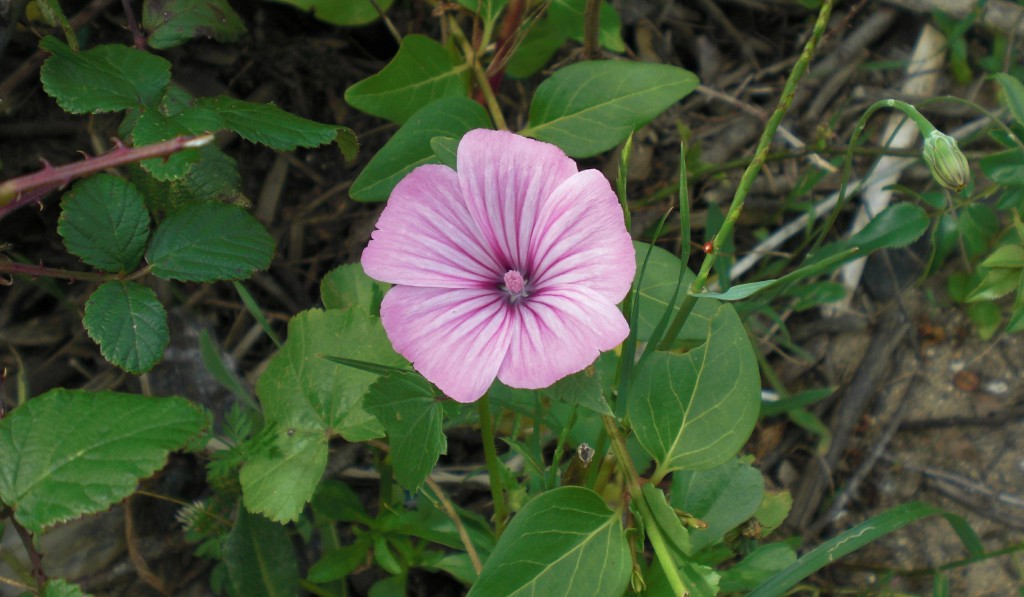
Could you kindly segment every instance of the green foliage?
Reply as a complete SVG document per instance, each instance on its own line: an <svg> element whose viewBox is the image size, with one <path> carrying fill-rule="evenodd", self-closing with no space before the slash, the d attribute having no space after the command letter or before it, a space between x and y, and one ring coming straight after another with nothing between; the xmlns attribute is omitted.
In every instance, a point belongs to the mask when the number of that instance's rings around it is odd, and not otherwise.
<svg viewBox="0 0 1024 597"><path fill-rule="evenodd" d="M405 122L421 107L443 97L466 97L470 64L461 59L453 52L430 38L420 35L410 35L403 38L399 51L388 65L378 73L348 88L345 93L345 100L353 107L362 111L400 124Z"/></svg>
<svg viewBox="0 0 1024 597"><path fill-rule="evenodd" d="M129 372L139 374L148 371L161 359L170 339L166 313L153 290L136 282L125 282L113 281L104 283L93 292L85 306L83 324L90 337L99 344L102 355L110 362Z"/></svg>
<svg viewBox="0 0 1024 597"><path fill-rule="evenodd" d="M521 134L558 145L571 157L588 157L609 149L622 142L635 130L693 91L698 86L698 78L692 73L674 66L633 62L607 61L592 61L579 63L560 69L538 87L531 104L528 124Z"/></svg>
<svg viewBox="0 0 1024 597"><path fill-rule="evenodd" d="M398 130L378 153L373 157L353 183L349 191L352 198L359 201L385 201L398 181L419 165L439 162L431 146L431 141L436 137L448 137L461 138L468 130L490 127L490 120L483 108L472 100L462 97L450 97L437 100L420 109Z"/></svg>
<svg viewBox="0 0 1024 597"><path fill-rule="evenodd" d="M588 489L577 487L563 487L541 494L526 505L513 520L495 547L477 581L470 590L469 596L508 595L621 595L629 580L631 561L618 512L609 510L600 497Z"/></svg>
<svg viewBox="0 0 1024 597"><path fill-rule="evenodd" d="M52 54L43 64L40 75L44 89L65 111L78 114L120 111L156 103L170 82L170 63L164 59L143 51L119 45L103 45L77 53L55 38L48 36L41 39L40 48Z"/></svg>
<svg viewBox="0 0 1024 597"><path fill-rule="evenodd" d="M235 42L247 31L241 19L226 0L147 0L143 3L142 16L142 25L149 33L147 43L155 49L165 49L183 44L193 38L200 36L213 39L219 42Z"/></svg>
<svg viewBox="0 0 1024 597"><path fill-rule="evenodd" d="M328 439L339 434L351 442L382 437L384 431L377 419L365 409L363 397L377 378L375 374L343 367L324 358L325 354L396 366L405 363L391 348L379 320L354 309L345 311L306 310L290 320L288 339L283 347L271 360L256 386L268 425L252 448L253 453L241 470L241 481L247 509L279 522L295 520L312 496L325 467Z"/></svg>
<svg viewBox="0 0 1024 597"><path fill-rule="evenodd" d="M681 471L674 474L672 482L672 506L700 520L708 526L691 531L690 537L693 553L722 541L726 533L755 515L764 495L764 481L760 473L748 464L732 459L713 468L697 471Z"/></svg>
<svg viewBox="0 0 1024 597"><path fill-rule="evenodd" d="M246 279L255 271L268 268L273 252L273 240L265 229L256 219L241 208L217 203L201 203L186 208L164 220L154 233L146 257L154 275L167 279L202 282L206 281Z"/></svg>
<svg viewBox="0 0 1024 597"><path fill-rule="evenodd" d="M79 586L60 578L47 580L42 597L86 597L86 594Z"/></svg>
<svg viewBox="0 0 1024 597"><path fill-rule="evenodd" d="M363 271L361 264L347 264L334 269L325 275L321 281L320 288L322 302L325 308L338 310L357 309L363 310L366 314L375 316L379 315L380 304L389 285L379 282L368 277Z"/></svg>
<svg viewBox="0 0 1024 597"><path fill-rule="evenodd" d="M292 5L301 10L311 12L316 18L329 24L345 26L356 26L368 24L378 19L379 14L373 2L369 0L271 0L279 3ZM387 11L395 0L379 0L375 2L381 11Z"/></svg>
<svg viewBox="0 0 1024 597"><path fill-rule="evenodd" d="M509 62L507 69L510 76L523 78L530 75L541 69L566 42L569 38L582 43L584 34L584 14L587 0L553 0L547 7L544 17L525 25L526 34L519 47ZM621 36L621 19L610 2L601 2L599 12L598 41L602 47L613 52L622 53L626 48ZM462 0L463 5L474 4L473 0Z"/></svg>
<svg viewBox="0 0 1024 597"><path fill-rule="evenodd" d="M389 439L396 480L404 487L410 490L417 490L437 463L439 455L445 453L447 444L445 436L442 431L443 411L440 400L444 399L443 395L421 376L412 374L391 374L380 378L371 386L364 399L365 408L382 424Z"/></svg>
<svg viewBox="0 0 1024 597"><path fill-rule="evenodd" d="M684 354L658 353L651 355L637 373L633 394L629 399L629 417L637 438L658 465L654 475L658 479L673 471L709 468L723 463L734 456L747 440L757 420L760 403L759 381L757 364L743 325L731 305L723 304L706 318L696 313L690 317L702 322L705 328L704 343Z"/></svg>
<svg viewBox="0 0 1024 597"><path fill-rule="evenodd" d="M55 389L29 401L0 420L0 450L5 456L0 462L0 501L12 509L18 522L35 534L54 524L104 510L132 493L138 482L163 466L169 451L179 449L202 432L208 421L201 408L179 397L155 398L112 392L89 392L78 390Z"/></svg>
<svg viewBox="0 0 1024 597"><path fill-rule="evenodd" d="M240 506L235 522L224 547L224 560L227 565L229 576L237 594L254 597L281 597L298 595L298 564L285 527L256 514L251 514Z"/></svg>
<svg viewBox="0 0 1024 597"><path fill-rule="evenodd" d="M66 249L97 269L113 272L126 272L135 268L142 257L149 235L150 219L142 196L134 185L120 178L107 174L100 174L79 182L62 199L58 232L63 238Z"/></svg>

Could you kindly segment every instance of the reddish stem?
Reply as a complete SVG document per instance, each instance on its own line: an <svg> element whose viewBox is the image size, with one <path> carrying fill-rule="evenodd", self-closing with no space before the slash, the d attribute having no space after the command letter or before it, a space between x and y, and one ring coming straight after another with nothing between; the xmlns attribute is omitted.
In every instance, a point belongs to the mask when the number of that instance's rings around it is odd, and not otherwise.
<svg viewBox="0 0 1024 597"><path fill-rule="evenodd" d="M164 157L181 150L200 147L207 144L213 140L213 135L208 133L200 136L179 136L169 140L154 144L135 148L127 148L117 140L115 149L103 155L56 167L44 162L44 168L38 172L8 180L0 184L0 219L11 210L3 210L12 200L21 206L36 200L49 191L66 185L73 180L105 169L156 157ZM41 196L28 201L21 199L22 194L39 192Z"/></svg>
<svg viewBox="0 0 1024 597"><path fill-rule="evenodd" d="M504 78L506 65L509 57L509 52L516 46L515 39L519 28L522 23L526 5L526 0L509 0L504 17L498 31L496 42L496 49L494 57L487 72L491 88L496 92Z"/></svg>
<svg viewBox="0 0 1024 597"><path fill-rule="evenodd" d="M138 49L145 50L146 46L146 42L145 38L141 32L138 22L131 7L130 0L122 0L123 9L125 14L128 26L133 38L134 46Z"/></svg>

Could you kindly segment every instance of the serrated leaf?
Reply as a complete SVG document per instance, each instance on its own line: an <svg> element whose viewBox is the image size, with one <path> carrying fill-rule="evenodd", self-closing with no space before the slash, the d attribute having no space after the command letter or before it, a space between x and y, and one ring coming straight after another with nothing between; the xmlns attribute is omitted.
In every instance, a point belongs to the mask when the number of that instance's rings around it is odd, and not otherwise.
<svg viewBox="0 0 1024 597"><path fill-rule="evenodd" d="M628 406L629 417L638 440L659 465L653 476L659 478L672 471L685 469L694 470L713 467L733 457L748 439L757 420L760 404L760 382L757 363L743 324L730 304L721 304L707 319L702 319L706 330L704 343L684 354L653 352L637 373Z"/></svg>
<svg viewBox="0 0 1024 597"><path fill-rule="evenodd" d="M330 24L345 26L358 26L368 24L379 19L378 10L370 0L272 0L279 3L292 5L304 11L311 12L318 19ZM387 11L395 0L378 0L376 4L380 7L380 11Z"/></svg>
<svg viewBox="0 0 1024 597"><path fill-rule="evenodd" d="M178 116L168 116L156 109L150 109L141 113L135 121L131 134L132 144L137 147L157 143L181 135L195 134ZM139 164L157 180L166 181L183 177L189 168L200 160L200 148L192 148L179 151L168 156L142 160Z"/></svg>
<svg viewBox="0 0 1024 597"><path fill-rule="evenodd" d="M469 597L500 595L509 597L535 595L621 595L626 588L631 572L632 564L618 513L608 509L603 500L591 490L579 487L562 487L541 494L527 503L510 523L487 560L478 580L470 590Z"/></svg>
<svg viewBox="0 0 1024 597"><path fill-rule="evenodd" d="M442 431L443 411L439 398L443 398L431 383L418 374L407 373L388 375L380 378L372 385L364 398L364 407L380 421L388 435L395 478L403 487L411 491L417 491L435 465L440 454L446 453L447 444L445 435Z"/></svg>
<svg viewBox="0 0 1024 597"><path fill-rule="evenodd" d="M384 201L401 178L420 165L439 162L431 146L431 140L439 136L460 139L468 130L491 127L491 123L487 114L479 104L467 98L459 97L449 97L432 102L415 113L370 161L352 184L349 191L352 198L359 201Z"/></svg>
<svg viewBox="0 0 1024 597"><path fill-rule="evenodd" d="M150 219L143 197L136 187L128 181L106 173L100 173L77 183L62 199L58 230L68 251L79 257L86 263L98 269L110 272L125 272L136 268L142 256L149 234Z"/></svg>
<svg viewBox="0 0 1024 597"><path fill-rule="evenodd" d="M341 310L352 309L358 309L369 315L379 316L381 300L390 285L375 280L366 275L360 263L342 265L332 270L322 278L320 287L321 299L325 308Z"/></svg>
<svg viewBox="0 0 1024 597"><path fill-rule="evenodd" d="M466 97L470 64L436 41L423 35L413 34L404 37L396 55L381 71L349 87L345 93L345 101L358 110L401 124L408 120L416 111L433 101L445 97Z"/></svg>
<svg viewBox="0 0 1024 597"><path fill-rule="evenodd" d="M143 5L142 20L143 28L150 32L147 41L150 46L156 49L165 49L185 43L194 37L202 36L224 43L236 41L247 31L240 17L225 0L146 0Z"/></svg>
<svg viewBox="0 0 1024 597"><path fill-rule="evenodd" d="M290 113L278 107L273 103L263 104L236 99L225 96L196 99L196 108L213 112L225 127L236 132L243 138L251 142L262 144L279 151L291 151L299 147L315 147L336 141L340 127L315 122Z"/></svg>
<svg viewBox="0 0 1024 597"><path fill-rule="evenodd" d="M67 112L80 114L118 111L156 103L170 82L170 62L158 56L122 45L103 45L75 53L68 46L51 36L45 36L39 44L42 49L52 54L43 64L40 75L44 90Z"/></svg>
<svg viewBox="0 0 1024 597"><path fill-rule="evenodd" d="M295 552L285 527L256 514L250 513L240 506L234 525L224 545L224 562L227 567L229 576L237 594L249 597L282 597L298 595L299 581L298 565Z"/></svg>
<svg viewBox="0 0 1024 597"><path fill-rule="evenodd" d="M695 553L722 540L726 533L753 516L762 502L764 494L764 480L759 471L748 465L733 459L721 465L702 471L679 471L673 474L671 496L671 506L688 513L707 524L706 528L693 530L690 534L691 544Z"/></svg>
<svg viewBox="0 0 1024 597"><path fill-rule="evenodd" d="M991 153L982 157L980 161L981 168L987 177L999 184L1016 186L1024 185L1024 151L1018 148L996 153Z"/></svg>
<svg viewBox="0 0 1024 597"><path fill-rule="evenodd" d="M80 586L72 583L65 579L59 578L54 578L46 581L42 597L87 597L87 594L82 590Z"/></svg>
<svg viewBox="0 0 1024 597"><path fill-rule="evenodd" d="M995 73L990 76L999 84L999 90L998 97L1000 102L1010 113L1018 123L1024 123L1024 85L1017 78L1005 73Z"/></svg>
<svg viewBox="0 0 1024 597"><path fill-rule="evenodd" d="M9 413L0 423L0 492L0 500L14 510L17 520L35 534L54 524L104 510L134 492L139 479L147 477L164 465L169 451L181 448L205 428L208 420L200 407L180 397L158 398L113 392L91 392L58 388L31 400Z"/></svg>
<svg viewBox="0 0 1024 597"><path fill-rule="evenodd" d="M982 301L989 301L998 299L1018 289L1022 276L1022 270L1000 268L987 271L978 286L965 298L965 302L972 303Z"/></svg>
<svg viewBox="0 0 1024 597"><path fill-rule="evenodd" d="M531 103L528 125L520 134L556 144L572 157L588 157L612 148L626 139L632 131L649 121L694 90L700 82L693 73L671 65L616 61L590 61L570 65L556 72L539 86Z"/></svg>
<svg viewBox="0 0 1024 597"><path fill-rule="evenodd" d="M214 201L224 203L228 203L244 207L250 203L241 190L241 178L236 161L214 145L207 145L198 149L199 160L188 166L183 177L167 181L159 181L138 165L129 168L131 180L143 194L152 214L166 215L179 211L189 205Z"/></svg>
<svg viewBox="0 0 1024 597"><path fill-rule="evenodd" d="M249 213L238 207L215 203L204 203L190 206L164 220L156 230L146 255L154 275L167 279L203 282L218 280L237 280L249 278L255 271L269 267L274 248L273 240L265 228Z"/></svg>
<svg viewBox="0 0 1024 597"><path fill-rule="evenodd" d="M257 384L257 391L269 428L269 447L254 454L241 469L240 477L246 506L252 511L262 513L277 521L295 520L312 496L326 464L327 442L333 436L340 435L353 442L379 437L384 434L380 423L364 408L363 397L378 375L343 367L322 357L326 353L388 365L401 365L406 362L393 351L379 320L357 310L337 311L308 310L299 314L289 322L288 338L283 348L272 358Z"/></svg>
<svg viewBox="0 0 1024 597"><path fill-rule="evenodd" d="M1024 246L1011 244L998 247L992 254L983 261L981 265L988 268L1013 268L1015 269L1024 268Z"/></svg>
<svg viewBox="0 0 1024 597"><path fill-rule="evenodd" d="M104 283L93 292L85 306L83 324L90 337L99 344L101 353L108 361L131 373L140 374L149 370L161 359L170 339L166 313L153 290L135 282L112 281Z"/></svg>

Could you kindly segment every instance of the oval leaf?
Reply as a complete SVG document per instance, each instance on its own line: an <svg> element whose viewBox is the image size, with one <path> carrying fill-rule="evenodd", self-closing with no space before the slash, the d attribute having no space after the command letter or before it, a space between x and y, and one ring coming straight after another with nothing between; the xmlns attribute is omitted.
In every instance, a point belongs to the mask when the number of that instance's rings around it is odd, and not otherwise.
<svg viewBox="0 0 1024 597"><path fill-rule="evenodd" d="M609 510L601 498L591 490L579 487L562 487L544 493L530 501L512 520L487 560L478 580L470 590L469 596L588 595L622 595L629 580L632 564L620 520L620 513Z"/></svg>
<svg viewBox="0 0 1024 597"><path fill-rule="evenodd" d="M238 594L250 597L281 597L298 595L299 577L296 555L287 531L284 527L256 514L251 514L240 507L233 527L224 545L224 560L232 583Z"/></svg>
<svg viewBox="0 0 1024 597"><path fill-rule="evenodd" d="M147 41L149 46L155 49L165 49L185 43L194 37L202 36L224 43L237 41L246 31L240 16L233 10L226 0L167 0L160 2L148 1L143 3L142 24L149 33Z"/></svg>
<svg viewBox="0 0 1024 597"><path fill-rule="evenodd" d="M758 417L760 404L760 381L756 360L746 332L733 307L720 303L708 320L694 313L691 317L701 318L705 326L705 342L685 354L653 353L636 375L633 395L629 398L628 411L637 438L658 464L654 477L659 478L674 470L709 468L725 462L734 456L749 438Z"/></svg>
<svg viewBox="0 0 1024 597"><path fill-rule="evenodd" d="M40 75L44 90L66 111L77 114L118 111L153 104L158 100L170 82L170 62L153 54L121 45L103 45L75 53L65 44L50 35L39 42L42 49L52 54L42 66Z"/></svg>
<svg viewBox="0 0 1024 597"><path fill-rule="evenodd" d="M670 65L617 61L588 61L562 68L539 86L531 103L528 126L521 134L558 145L569 155L575 157L588 157L609 149L625 140L633 130L649 121L696 88L699 80L692 72Z"/></svg>
<svg viewBox="0 0 1024 597"><path fill-rule="evenodd" d="M408 35L402 39L401 45L396 55L380 72L349 87L345 93L345 101L358 110L401 124L410 118L417 110L442 97L466 96L469 64L431 38L421 35Z"/></svg>
<svg viewBox="0 0 1024 597"><path fill-rule="evenodd" d="M96 289L86 303L83 324L90 337L99 344L102 355L110 362L131 373L139 374L149 370L161 359L169 341L169 334L166 313L153 290L134 282L107 282Z"/></svg>
<svg viewBox="0 0 1024 597"><path fill-rule="evenodd" d="M266 269L270 263L274 246L273 240L262 224L242 208L218 203L204 203L187 207L166 219L156 230L146 256L154 275L167 279L202 282L248 278L257 270Z"/></svg>
<svg viewBox="0 0 1024 597"><path fill-rule="evenodd" d="M139 479L147 477L163 466L169 451L180 448L204 430L208 420L200 407L180 397L159 398L113 392L91 392L58 388L30 400L0 420L0 499L13 510L19 522L34 533L54 524L103 510L134 492Z"/></svg>
<svg viewBox="0 0 1024 597"><path fill-rule="evenodd" d="M491 123L487 114L478 103L463 97L449 97L432 102L415 113L370 161L350 187L350 196L357 201L384 201L402 177L419 165L439 162L431 145L431 140L438 136L460 139L468 130L491 127Z"/></svg>
<svg viewBox="0 0 1024 597"><path fill-rule="evenodd" d="M442 430L443 412L440 393L433 385L418 374L406 373L389 375L379 379L371 386L364 399L365 408L381 422L389 438L395 478L405 489L416 491L437 463L439 455L445 453L447 447L446 438Z"/></svg>
<svg viewBox="0 0 1024 597"><path fill-rule="evenodd" d="M764 480L760 472L748 465L733 459L723 464L704 471L680 471L673 474L671 496L672 507L688 513L707 524L706 528L695 530L690 533L691 546L695 552L721 541L727 532L749 519L756 513L764 495Z"/></svg>
<svg viewBox="0 0 1024 597"><path fill-rule="evenodd" d="M142 195L132 183L108 174L100 173L76 184L62 199L58 230L68 251L79 257L86 263L98 269L113 272L124 272L135 268L142 257L149 234L150 219Z"/></svg>

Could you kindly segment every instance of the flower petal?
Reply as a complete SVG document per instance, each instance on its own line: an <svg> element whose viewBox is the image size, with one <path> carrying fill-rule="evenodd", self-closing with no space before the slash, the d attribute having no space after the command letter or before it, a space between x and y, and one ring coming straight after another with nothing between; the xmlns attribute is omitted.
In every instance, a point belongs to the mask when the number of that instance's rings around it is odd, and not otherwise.
<svg viewBox="0 0 1024 597"><path fill-rule="evenodd" d="M561 183L577 172L576 164L554 145L533 140L509 132L478 129L466 133L458 147L458 174L466 204L483 235L483 240L504 261L502 265L507 269L519 269L526 266L531 233L542 204Z"/></svg>
<svg viewBox="0 0 1024 597"><path fill-rule="evenodd" d="M459 402L471 402L480 398L491 385L507 352L511 337L512 321L507 301L494 289L437 289L396 286L387 292L381 306L382 323L396 351L412 362L416 369L449 396Z"/></svg>
<svg viewBox="0 0 1024 597"><path fill-rule="evenodd" d="M362 255L361 261L367 275L380 281L419 287L454 288L494 288L508 269L501 267L482 243L482 236L465 205L456 173L446 166L424 165L413 170L394 189L372 235L372 239Z"/></svg>
<svg viewBox="0 0 1024 597"><path fill-rule="evenodd" d="M625 225L621 207L607 179L597 170L586 170L575 175L559 186L541 207L530 247L530 265L535 289L580 285L598 292L613 304L621 301L629 290L635 274L635 259L633 246Z"/></svg>
<svg viewBox="0 0 1024 597"><path fill-rule="evenodd" d="M507 355L498 372L498 378L509 387L536 389L546 387L563 377L579 371L593 363L601 352L616 347L629 333L628 324L615 305L596 292L582 287L564 287L545 291L532 295L517 305L517 320Z"/></svg>

